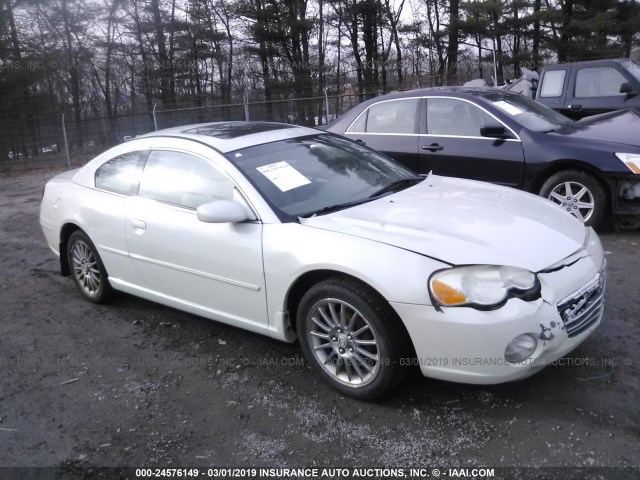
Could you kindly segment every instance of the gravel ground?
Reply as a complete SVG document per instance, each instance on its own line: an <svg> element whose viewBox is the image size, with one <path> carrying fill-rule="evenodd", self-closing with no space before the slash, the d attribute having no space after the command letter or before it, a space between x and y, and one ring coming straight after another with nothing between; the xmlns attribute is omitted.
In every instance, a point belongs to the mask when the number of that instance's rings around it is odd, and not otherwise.
<svg viewBox="0 0 640 480"><path fill-rule="evenodd" d="M375 402L358 402L328 389L306 365L299 348L122 294L106 307L84 301L69 278L60 277L57 259L47 248L38 223L38 208L43 186L51 172L0 178L0 466L93 467L97 466L174 467L246 466L259 467L325 466L450 467L637 467L640 463L640 381L640 308L637 303L640 265L640 231L601 234L608 258L609 271L606 322L578 349L559 363L524 381L498 386L468 386L426 379L415 373L391 396ZM598 470L604 479L617 472L620 478L640 478L640 471Z"/></svg>

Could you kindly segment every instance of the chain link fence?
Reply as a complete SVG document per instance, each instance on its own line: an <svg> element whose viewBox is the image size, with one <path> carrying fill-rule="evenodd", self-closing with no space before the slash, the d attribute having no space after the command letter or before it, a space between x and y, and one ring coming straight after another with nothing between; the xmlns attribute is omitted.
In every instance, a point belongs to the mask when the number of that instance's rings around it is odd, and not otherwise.
<svg viewBox="0 0 640 480"><path fill-rule="evenodd" d="M0 172L55 167L70 167L83 164L98 153L112 146L152 131L182 125L220 121L272 121L309 126L324 125L360 102L363 97L356 93L342 93L338 95L325 94L320 96L271 100L244 98L240 101L233 103L170 109L153 109L149 112L103 117L86 118L79 121L72 120L69 113L55 113L43 115L21 122L4 121L0 123L2 145L0 152ZM377 92L365 95L370 97L384 92Z"/></svg>

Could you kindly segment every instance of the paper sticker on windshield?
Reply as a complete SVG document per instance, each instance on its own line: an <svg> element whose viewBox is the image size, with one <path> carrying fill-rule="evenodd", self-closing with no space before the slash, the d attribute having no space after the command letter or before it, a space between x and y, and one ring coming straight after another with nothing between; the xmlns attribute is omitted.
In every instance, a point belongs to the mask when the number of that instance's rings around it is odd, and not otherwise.
<svg viewBox="0 0 640 480"><path fill-rule="evenodd" d="M308 179L285 161L281 161L273 164L258 167L257 170L270 180L275 186L283 192L311 183Z"/></svg>
<svg viewBox="0 0 640 480"><path fill-rule="evenodd" d="M500 108L511 115L517 115L523 112L522 110L521 110L517 107L505 101L500 101L494 102L494 105Z"/></svg>

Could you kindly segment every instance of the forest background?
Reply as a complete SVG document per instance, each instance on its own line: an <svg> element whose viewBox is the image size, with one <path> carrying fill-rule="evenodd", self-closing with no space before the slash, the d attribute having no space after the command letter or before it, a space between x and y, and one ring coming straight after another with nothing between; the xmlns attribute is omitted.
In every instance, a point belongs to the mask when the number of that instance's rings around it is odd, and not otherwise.
<svg viewBox="0 0 640 480"><path fill-rule="evenodd" d="M634 56L640 41L640 4L631 0L135 0L0 0L0 162L15 162L28 157L45 159L64 148L66 134L69 150L90 153L154 129L181 124L219 120L272 120L313 126L321 124L363 100L385 92L422 87L460 84L475 77L498 83L519 77L522 68L537 70L549 63Z"/></svg>

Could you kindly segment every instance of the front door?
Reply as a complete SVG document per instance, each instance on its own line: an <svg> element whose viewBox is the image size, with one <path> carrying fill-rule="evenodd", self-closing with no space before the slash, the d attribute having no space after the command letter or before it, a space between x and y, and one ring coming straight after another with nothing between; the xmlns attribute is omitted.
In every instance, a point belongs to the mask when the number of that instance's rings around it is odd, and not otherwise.
<svg viewBox="0 0 640 480"><path fill-rule="evenodd" d="M254 330L268 324L262 256L262 226L260 222L214 224L201 222L197 217L196 208L217 198L231 198L236 194L232 180L207 160L198 156L171 150L152 150L143 171L137 198L132 199L126 222L126 237L130 255L136 268L144 282L143 286L171 300L206 309L211 317Z"/></svg>
<svg viewBox="0 0 640 480"><path fill-rule="evenodd" d="M483 125L500 124L498 120L483 109L469 101L457 98L443 97L428 97L426 101L426 115L427 133L420 136L420 170L422 174L433 170L434 174L479 180L516 187L522 187L524 172L524 155L521 141L516 138L501 140L481 136L480 129Z"/></svg>

